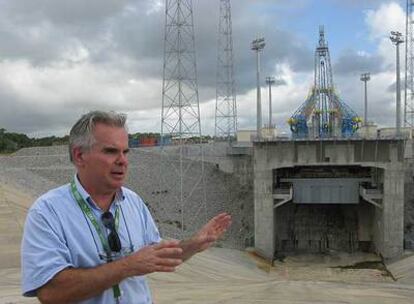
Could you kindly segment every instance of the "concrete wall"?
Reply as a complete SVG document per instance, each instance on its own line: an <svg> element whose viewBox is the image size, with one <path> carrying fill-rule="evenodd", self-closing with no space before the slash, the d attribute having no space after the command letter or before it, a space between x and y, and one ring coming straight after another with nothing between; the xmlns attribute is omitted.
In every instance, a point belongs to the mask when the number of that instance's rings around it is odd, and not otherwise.
<svg viewBox="0 0 414 304"><path fill-rule="evenodd" d="M375 249L386 258L390 258L400 255L403 250L404 228L404 183L405 179L404 146L404 140L336 140L255 142L253 149L255 221L255 246L257 250L271 260L275 250L275 237L269 237L278 225L275 221L276 217L273 208L273 170L284 167L313 166L352 166L371 167L373 184L378 183L384 193L382 210L376 207L365 206L359 211L361 220L364 224L358 231L358 236L364 241L368 239L373 240ZM369 214L365 216L365 208Z"/></svg>
<svg viewBox="0 0 414 304"><path fill-rule="evenodd" d="M259 253L267 257L273 256L275 248L275 242L273 234L274 228L274 222L272 190L272 168L268 166L268 151L267 147L258 147L254 152L254 208L255 214L254 218L255 226L255 247Z"/></svg>
<svg viewBox="0 0 414 304"><path fill-rule="evenodd" d="M252 159L251 155L235 155L233 156L232 157L233 171L232 173L239 178L239 181L241 185L247 186L250 188L253 184L253 170Z"/></svg>
<svg viewBox="0 0 414 304"><path fill-rule="evenodd" d="M413 187L414 175L413 164L410 166L405 168L405 180L404 195L405 199L404 208L404 234L405 248L410 249L414 249L414 185Z"/></svg>
<svg viewBox="0 0 414 304"><path fill-rule="evenodd" d="M385 170L384 183L384 194L382 215L381 220L383 223L382 229L383 233L383 239L378 244L378 250L384 257L389 258L401 255L403 251L404 229L404 175L403 164L394 164Z"/></svg>

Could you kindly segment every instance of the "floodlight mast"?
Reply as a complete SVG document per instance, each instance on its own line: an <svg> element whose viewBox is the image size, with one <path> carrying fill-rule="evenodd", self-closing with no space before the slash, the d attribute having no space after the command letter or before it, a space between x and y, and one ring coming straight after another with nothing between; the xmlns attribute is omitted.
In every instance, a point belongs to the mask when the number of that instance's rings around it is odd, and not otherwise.
<svg viewBox="0 0 414 304"><path fill-rule="evenodd" d="M265 39L263 38L258 38L254 40L253 40L251 45L251 49L256 52L256 56L257 76L257 128L257 137L260 138L260 132L262 125L261 95L260 80L260 52L264 49L265 45Z"/></svg>
<svg viewBox="0 0 414 304"><path fill-rule="evenodd" d="M371 79L370 77L370 73L362 73L361 76L360 80L364 82L364 120L364 126L367 126L368 124L368 107L367 88L367 82Z"/></svg>
<svg viewBox="0 0 414 304"><path fill-rule="evenodd" d="M390 39L393 44L396 45L396 134L398 138L401 134L400 135L401 129L401 101L400 68L400 64L399 45L404 42L404 40L401 33L397 31L391 31L390 34Z"/></svg>
<svg viewBox="0 0 414 304"><path fill-rule="evenodd" d="M272 86L275 82L275 77L271 76L267 76L269 77L266 77L266 84L268 84L269 90L269 129L272 128Z"/></svg>

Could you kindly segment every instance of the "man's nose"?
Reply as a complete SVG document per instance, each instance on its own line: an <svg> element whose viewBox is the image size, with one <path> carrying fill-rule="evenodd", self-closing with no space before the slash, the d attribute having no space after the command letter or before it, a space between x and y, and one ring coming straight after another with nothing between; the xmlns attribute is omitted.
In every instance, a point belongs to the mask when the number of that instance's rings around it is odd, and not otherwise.
<svg viewBox="0 0 414 304"><path fill-rule="evenodd" d="M126 153L121 152L118 157L117 162L117 163L121 165L125 165L128 164L128 158Z"/></svg>

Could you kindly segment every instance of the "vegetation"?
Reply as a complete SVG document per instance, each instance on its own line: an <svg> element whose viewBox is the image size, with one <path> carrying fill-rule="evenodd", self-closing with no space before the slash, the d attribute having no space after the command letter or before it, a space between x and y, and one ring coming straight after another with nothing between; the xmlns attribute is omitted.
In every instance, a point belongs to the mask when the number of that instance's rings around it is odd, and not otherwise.
<svg viewBox="0 0 414 304"><path fill-rule="evenodd" d="M29 147L40 146L44 146L61 145L68 144L68 136L60 137L51 136L47 137L39 138L29 138L27 135L18 133L8 132L3 128L0 128L0 153L11 153L16 151L22 148Z"/></svg>
<svg viewBox="0 0 414 304"><path fill-rule="evenodd" d="M135 139L148 138L160 138L160 133L141 133L137 132L139 133L129 134L129 138Z"/></svg>
<svg viewBox="0 0 414 304"><path fill-rule="evenodd" d="M64 145L68 144L68 135L61 137L52 136L39 138L29 138L27 135L18 133L8 132L4 128L0 128L0 153L12 153L22 148L39 146L43 146ZM137 140L140 142L145 139L152 138L158 142L160 137L160 133L135 133L133 134L129 134L130 144L131 146L133 140ZM199 138L192 137L186 140L187 143L198 143L200 142ZM213 138L209 136L202 136L202 142L204 143L209 142ZM172 145L175 141L171 140L167 142Z"/></svg>

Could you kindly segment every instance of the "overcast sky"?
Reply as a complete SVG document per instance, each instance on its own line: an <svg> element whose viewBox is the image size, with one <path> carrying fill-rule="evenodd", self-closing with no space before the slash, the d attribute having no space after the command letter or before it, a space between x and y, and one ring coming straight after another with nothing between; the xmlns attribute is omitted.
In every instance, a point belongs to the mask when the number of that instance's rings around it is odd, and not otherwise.
<svg viewBox="0 0 414 304"><path fill-rule="evenodd" d="M26 133L30 136L64 135L81 113L94 109L116 110L128 114L130 132L160 132L160 125L164 28L164 0L0 0L0 126L10 131ZM319 25L324 25L331 53L335 85L342 99L363 117L363 84L359 79L362 72L372 72L369 84L369 118L380 126L395 126L395 51L388 37L389 30L405 31L405 1L357 0L232 0L233 32L239 129L254 129L256 124L255 58L250 48L251 41L259 35L265 37L267 44L262 54L262 76L275 75L286 83L273 89L273 117L278 128L288 130L286 121L304 101L312 84L314 51L318 40ZM204 134L214 134L215 76L219 0L194 0L193 4L202 128ZM263 83L263 120L267 121L268 100L266 87Z"/></svg>

